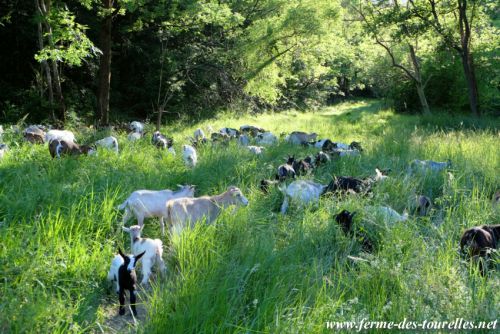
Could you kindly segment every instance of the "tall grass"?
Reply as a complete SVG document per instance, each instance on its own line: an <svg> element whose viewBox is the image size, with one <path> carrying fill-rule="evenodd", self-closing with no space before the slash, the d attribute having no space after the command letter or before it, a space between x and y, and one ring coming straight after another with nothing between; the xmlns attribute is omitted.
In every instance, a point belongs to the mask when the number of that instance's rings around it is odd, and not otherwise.
<svg viewBox="0 0 500 334"><path fill-rule="evenodd" d="M423 117L396 115L375 101L342 104L313 113L290 112L239 117L224 115L203 124L174 124L162 130L175 138L177 150L196 127L210 124L215 128L248 124L258 125L275 132L305 130L342 142L361 141L365 150L361 157L336 160L307 177L326 183L335 175L368 176L376 166L392 169L391 179L377 187L371 196L328 197L302 211L292 206L286 217L278 214L282 198L278 190L264 196L257 187L259 179L270 177L288 153L302 156L315 151L282 143L267 150L263 157L257 157L236 146L199 149L199 165L190 171L184 167L180 156L174 157L157 151L148 140L130 144L123 135L119 137L122 149L119 155L102 150L98 156L51 160L46 147L16 143L20 138L5 136L12 150L0 163L0 332L112 332L103 310L118 299L109 292L105 279L110 261L118 246L129 250L129 237L118 230L121 214L114 209L134 190L172 188L177 184L191 183L197 185L197 195L220 193L230 184L239 185L251 204L235 213L226 210L214 226L200 225L172 239L162 238L168 249L166 257L169 269L167 279L153 283L153 289L142 292L148 315L139 327L130 330L161 333L208 332L282 333L327 332L326 321L374 320L401 321L405 318L416 320L494 320L498 318L500 301L498 272L484 278L460 260L456 246L465 227L487 223L498 223L500 216L491 209L490 194L500 187L500 145L497 119L458 119L445 115ZM433 199L435 206L430 217L415 218L391 228L362 210L367 205L388 205L401 212L416 194L425 194ZM364 254L359 243L344 236L332 217L343 208L358 211L357 228L368 232L377 243L374 254ZM415 159L453 160L453 180L448 175L404 177L408 162ZM158 220L146 221L144 236L161 237ZM353 261L351 256L364 257L367 261Z"/></svg>

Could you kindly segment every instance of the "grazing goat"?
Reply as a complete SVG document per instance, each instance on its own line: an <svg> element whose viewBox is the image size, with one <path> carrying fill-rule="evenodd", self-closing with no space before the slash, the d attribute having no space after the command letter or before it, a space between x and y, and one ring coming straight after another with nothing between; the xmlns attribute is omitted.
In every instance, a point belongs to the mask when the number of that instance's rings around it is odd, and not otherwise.
<svg viewBox="0 0 500 334"><path fill-rule="evenodd" d="M257 135L255 142L259 145L269 146L272 145L276 144L278 141L277 137L273 134L270 132L265 132Z"/></svg>
<svg viewBox="0 0 500 334"><path fill-rule="evenodd" d="M225 192L221 194L212 196L204 196L196 198L180 198L172 200L167 203L167 220L170 228L179 232L188 224L192 228L195 223L205 217L207 225L213 223L219 215L222 210L232 205L238 207L242 205L247 206L249 202L247 198L243 194L240 189L234 186L229 186Z"/></svg>
<svg viewBox="0 0 500 334"><path fill-rule="evenodd" d="M45 132L40 126L32 125L28 127L23 131L23 137L29 142L33 144L37 144L38 143L43 144L45 141Z"/></svg>
<svg viewBox="0 0 500 334"><path fill-rule="evenodd" d="M365 180L360 179L348 176L347 177L339 176L340 177L334 176L334 178L328 185L323 192L325 193L348 192L361 193L370 192L370 183Z"/></svg>
<svg viewBox="0 0 500 334"><path fill-rule="evenodd" d="M219 142L225 144L227 144L231 138L230 136L225 133L215 132L211 134L211 139L213 143Z"/></svg>
<svg viewBox="0 0 500 334"><path fill-rule="evenodd" d="M8 146L5 144L0 144L0 159L2 159L7 151L8 151Z"/></svg>
<svg viewBox="0 0 500 334"><path fill-rule="evenodd" d="M312 159L311 157L307 157L304 159L302 159L298 161L294 161L292 162L292 166L297 176L298 175L304 175L311 171L312 169Z"/></svg>
<svg viewBox="0 0 500 334"><path fill-rule="evenodd" d="M484 260L488 260L491 252L497 249L500 238L500 224L496 225L486 225L470 228L464 231L460 241L461 254L468 258L474 259L483 258ZM485 265L480 260L480 270L482 275L484 275L486 271Z"/></svg>
<svg viewBox="0 0 500 334"><path fill-rule="evenodd" d="M391 226L399 222L407 221L408 217L408 213L406 211L401 215L396 211L390 207L384 206L366 206L365 211L369 214L375 217L381 217L385 223Z"/></svg>
<svg viewBox="0 0 500 334"><path fill-rule="evenodd" d="M142 138L142 134L137 132L132 132L128 134L127 139L130 141L136 141Z"/></svg>
<svg viewBox="0 0 500 334"><path fill-rule="evenodd" d="M260 187L261 191L267 194L269 192L269 188L271 185L275 185L278 184L278 181L274 180L268 180L264 179L260 181L260 184L259 189Z"/></svg>
<svg viewBox="0 0 500 334"><path fill-rule="evenodd" d="M353 236L354 232L352 228L353 224L353 218L356 212L352 213L346 210L344 210L335 216L336 222L340 225L345 235ZM367 252L372 252L373 248L373 243L370 239L366 233L357 231L355 236L357 240L361 243L363 250Z"/></svg>
<svg viewBox="0 0 500 334"><path fill-rule="evenodd" d="M320 166L321 164L325 164L329 162L330 162L330 158L328 154L327 154L322 151L320 151L320 152L316 154L315 158L315 162L314 160L316 166Z"/></svg>
<svg viewBox="0 0 500 334"><path fill-rule="evenodd" d="M191 185L186 185L184 186L178 186L181 188L175 192L169 189L157 191L147 190L138 190L133 192L118 208L120 210L126 209L123 216L123 226L132 215L136 218L139 226L143 226L144 218L161 217L160 222L163 235L164 233L164 219L167 215L166 204L169 200L184 197L194 197L195 187Z"/></svg>
<svg viewBox="0 0 500 334"><path fill-rule="evenodd" d="M197 162L197 154L195 148L189 145L183 145L183 159L186 166L192 168L196 166Z"/></svg>
<svg viewBox="0 0 500 334"><path fill-rule="evenodd" d="M259 133L263 133L266 132L263 128L255 127L257 126L245 125L241 125L239 131L240 129L240 132L248 134L252 136L252 137L256 137Z"/></svg>
<svg viewBox="0 0 500 334"><path fill-rule="evenodd" d="M142 135L144 132L144 124L140 122L136 121L132 121L129 126L130 130L132 130L133 133L138 133Z"/></svg>
<svg viewBox="0 0 500 334"><path fill-rule="evenodd" d="M299 204L299 206L305 205L309 203L319 201L320 196L324 193L326 186L309 180L298 180L291 183L286 187L280 188L284 195L284 200L281 207L281 213L285 214L288 208L290 200Z"/></svg>
<svg viewBox="0 0 500 334"><path fill-rule="evenodd" d="M243 134L241 135L240 135L238 139L238 143L243 146L248 146L250 143L250 139L247 135Z"/></svg>
<svg viewBox="0 0 500 334"><path fill-rule="evenodd" d="M415 159L410 163L409 168L409 173L416 172L434 172L434 173L442 171L446 169L451 168L452 164L451 165L451 160L448 159L446 162L438 162L430 160L419 160Z"/></svg>
<svg viewBox="0 0 500 334"><path fill-rule="evenodd" d="M128 256L122 253L121 249L119 249L119 254L122 258L123 262L118 269L118 290L120 306L119 309L119 314L124 316L125 312L124 304L125 302L125 290L128 290L130 295L130 305L134 316L138 315L137 314L136 307L136 289L137 279L135 271L135 267L137 263L144 254L144 252L135 256Z"/></svg>
<svg viewBox="0 0 500 334"><path fill-rule="evenodd" d="M118 143L118 141L116 137L112 136L109 136L95 142L95 145L98 146L113 150L117 153L119 152Z"/></svg>
<svg viewBox="0 0 500 334"><path fill-rule="evenodd" d="M197 143L198 142L202 140L206 139L205 134L201 128L197 128L194 132L194 139Z"/></svg>
<svg viewBox="0 0 500 334"><path fill-rule="evenodd" d="M165 272L165 265L162 258L163 250L163 245L160 239L141 238L141 233L144 226L135 225L128 227L122 227L122 230L130 234L131 244L131 250L134 255L144 253L142 264L142 270L143 278L141 282L142 285L146 285L152 272L152 268L155 263L159 266L161 274Z"/></svg>
<svg viewBox="0 0 500 334"><path fill-rule="evenodd" d="M265 149L265 147L259 146L247 146L247 149L251 152L257 155L261 155Z"/></svg>
<svg viewBox="0 0 500 334"><path fill-rule="evenodd" d="M308 134L304 132L296 131L294 131L284 139L288 142L297 145L306 144L311 141L317 140L316 139L317 135L316 133L312 133Z"/></svg>
<svg viewBox="0 0 500 334"><path fill-rule="evenodd" d="M175 155L175 151L173 147L173 140L172 138L168 138L162 134L158 131L153 132L152 140L152 144L156 146L157 148L162 149L166 149L174 155Z"/></svg>
<svg viewBox="0 0 500 334"><path fill-rule="evenodd" d="M281 182L285 180L290 177L290 178L294 178L296 177L296 173L293 167L293 164L295 160L294 156L290 156L289 155L288 160L285 164L280 165L277 170L277 172L276 179L280 181Z"/></svg>
<svg viewBox="0 0 500 334"><path fill-rule="evenodd" d="M68 142L76 142L74 134L70 131L66 130L49 130L45 135L45 141L50 143L51 141L56 140Z"/></svg>
<svg viewBox="0 0 500 334"><path fill-rule="evenodd" d="M59 158L63 155L78 155L85 154L90 155L95 153L95 148L87 145L83 145L81 146L71 141L67 141L63 140L54 139L49 142L49 151L52 158Z"/></svg>
<svg viewBox="0 0 500 334"><path fill-rule="evenodd" d="M232 128L228 128L226 127L219 130L220 133L225 134L231 137L235 138L239 136L240 134L239 130Z"/></svg>
<svg viewBox="0 0 500 334"><path fill-rule="evenodd" d="M420 216L424 216L428 214L432 207L432 203L430 198L426 196L420 195L416 197L415 210Z"/></svg>

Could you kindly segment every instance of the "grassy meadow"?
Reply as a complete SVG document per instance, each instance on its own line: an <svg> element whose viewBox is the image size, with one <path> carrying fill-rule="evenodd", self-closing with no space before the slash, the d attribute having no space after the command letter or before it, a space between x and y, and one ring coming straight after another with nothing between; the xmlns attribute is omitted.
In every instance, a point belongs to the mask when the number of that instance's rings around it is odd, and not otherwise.
<svg viewBox="0 0 500 334"><path fill-rule="evenodd" d="M160 151L150 144L150 135L136 143L127 142L125 133L119 134L120 153L102 150L97 157L51 159L46 145L34 146L22 141L19 135L5 133L3 139L12 150L0 161L0 333L136 332L160 333L327 333L326 322L368 319L400 322L404 320L451 320L491 321L499 318L500 278L497 270L484 277L459 258L458 245L462 230L473 225L500 223L500 214L491 208L491 194L500 187L500 120L491 118L476 119L442 114L429 117L396 114L375 100L342 104L307 113L291 111L277 114L247 115L222 114L217 118L194 124L176 123L163 128L161 132L174 137L177 157ZM139 324L135 326L129 311L118 320L118 299L106 279L109 264L118 247L130 251L130 237L120 230L121 214L116 208L133 190L174 188L187 183L196 185L196 196L220 193L230 185L239 186L251 204L234 212L226 210L212 227L202 224L171 239L163 237L168 274L164 280L156 276L151 288L140 291L142 305ZM181 146L197 127L238 127L244 124L258 125L277 134L294 130L315 131L320 137L342 142L360 141L364 149L362 156L340 158L304 177L327 183L334 175L373 176L375 166L392 169L391 178L375 187L371 196L325 197L317 204L301 210L291 205L286 216L278 214L283 197L277 188L265 196L258 188L259 179L271 177L289 153L302 157L318 151L280 142L258 157L232 143L227 147L203 147L198 150L198 164L192 171L183 165ZM371 205L387 205L400 212L409 207L416 193L430 196L435 206L428 217L413 217L391 228L362 208ZM356 226L374 238L376 246L372 254L363 253L359 242L345 236L332 217L343 209L357 211ZM407 165L413 159L452 160L452 178L446 173L405 178ZM161 238L158 219L146 220L143 237ZM74 128L80 143L90 141L95 135L88 130ZM352 256L365 259L353 262Z"/></svg>

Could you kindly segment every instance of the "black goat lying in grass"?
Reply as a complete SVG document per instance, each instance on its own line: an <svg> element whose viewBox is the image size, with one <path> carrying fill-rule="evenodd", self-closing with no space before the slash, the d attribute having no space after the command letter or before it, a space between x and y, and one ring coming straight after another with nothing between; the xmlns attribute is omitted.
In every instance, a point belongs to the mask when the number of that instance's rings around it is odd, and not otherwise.
<svg viewBox="0 0 500 334"><path fill-rule="evenodd" d="M363 251L372 253L373 249L373 243L370 239L365 233L357 231L355 234L352 227L353 223L353 218L356 212L352 213L346 210L344 210L335 216L336 222L340 225L343 231L346 236L355 236L357 241L361 243Z"/></svg>
<svg viewBox="0 0 500 334"><path fill-rule="evenodd" d="M496 225L485 225L477 227L473 227L465 230L460 241L460 246L462 254L467 258L480 260L479 263L479 267L482 275L486 273L486 268L483 262L480 258L484 259L484 261L488 261L490 257L490 253L496 249L500 240L500 224Z"/></svg>

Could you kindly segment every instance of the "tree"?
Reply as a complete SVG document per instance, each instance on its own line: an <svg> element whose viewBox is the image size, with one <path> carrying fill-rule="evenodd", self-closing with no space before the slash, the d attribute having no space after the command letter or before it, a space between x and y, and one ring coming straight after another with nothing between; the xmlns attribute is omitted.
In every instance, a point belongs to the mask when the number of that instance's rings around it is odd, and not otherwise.
<svg viewBox="0 0 500 334"><path fill-rule="evenodd" d="M473 114L479 117L481 114L479 103L479 97L478 86L476 78L473 55L471 51L471 45L474 28L474 23L478 21L477 18L480 4L485 1L475 0L461 0L443 1L435 0L419 1L409 0L412 10L412 14L416 17L420 19L423 24L432 28L441 38L445 45L455 50L460 56L467 85L469 99L470 109Z"/></svg>
<svg viewBox="0 0 500 334"><path fill-rule="evenodd" d="M417 91L423 114L431 114L425 93L426 82L423 81L422 76L421 63L417 55L418 38L426 31L412 21L408 5L402 6L398 0L387 0L374 2L370 0L366 0L364 6L353 6L364 22L366 32L370 34L378 45L382 47L387 53L391 60L392 66L402 71L414 84ZM408 62L398 61L395 49L400 49L405 48Z"/></svg>

